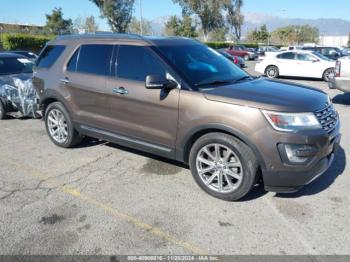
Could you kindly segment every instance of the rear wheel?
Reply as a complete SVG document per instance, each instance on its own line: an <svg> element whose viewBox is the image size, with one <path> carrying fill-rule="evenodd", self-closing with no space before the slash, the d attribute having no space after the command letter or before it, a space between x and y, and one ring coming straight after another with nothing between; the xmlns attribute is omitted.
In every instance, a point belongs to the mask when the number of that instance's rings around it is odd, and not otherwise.
<svg viewBox="0 0 350 262"><path fill-rule="evenodd" d="M190 168L193 176L198 185L206 192L213 196L224 200L231 201L239 200L250 192L255 183L258 169L258 164L255 156L252 150L245 144L236 138L226 134L220 133L210 133L199 138L192 147L190 154Z"/></svg>
<svg viewBox="0 0 350 262"><path fill-rule="evenodd" d="M327 82L329 82L333 77L334 79L334 75L335 73L333 68L330 68L326 70L325 71L323 74L323 80Z"/></svg>
<svg viewBox="0 0 350 262"><path fill-rule="evenodd" d="M279 75L279 71L277 67L278 66L268 66L265 71L265 75L269 78L277 78Z"/></svg>
<svg viewBox="0 0 350 262"><path fill-rule="evenodd" d="M6 116L6 111L4 106L1 100L0 101L0 120L4 119Z"/></svg>
<svg viewBox="0 0 350 262"><path fill-rule="evenodd" d="M54 102L47 107L45 114L45 123L48 134L53 143L54 143L58 146L62 147L67 148L73 147L81 142L83 138L74 128L70 117L68 112L64 106L61 102Z"/></svg>

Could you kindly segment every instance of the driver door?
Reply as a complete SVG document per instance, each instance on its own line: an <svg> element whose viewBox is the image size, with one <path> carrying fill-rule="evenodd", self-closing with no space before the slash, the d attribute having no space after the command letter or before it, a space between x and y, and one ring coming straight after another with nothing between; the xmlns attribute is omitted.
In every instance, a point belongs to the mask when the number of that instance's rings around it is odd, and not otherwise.
<svg viewBox="0 0 350 262"><path fill-rule="evenodd" d="M144 150L169 156L170 157L174 156L178 119L178 111L179 95L180 89L176 88L168 91L161 89L146 89L145 84L146 75L165 75L167 71L166 67L156 54L148 47L130 44L121 44L118 48L113 67L114 75L107 81L107 89L110 94L110 126L119 135Z"/></svg>

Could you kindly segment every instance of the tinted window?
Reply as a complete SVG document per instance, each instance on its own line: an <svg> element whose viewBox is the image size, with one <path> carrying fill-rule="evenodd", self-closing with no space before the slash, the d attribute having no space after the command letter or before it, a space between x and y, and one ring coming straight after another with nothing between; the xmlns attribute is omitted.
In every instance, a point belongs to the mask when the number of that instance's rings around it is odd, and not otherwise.
<svg viewBox="0 0 350 262"><path fill-rule="evenodd" d="M100 75L110 75L110 66L111 58L113 50L114 45L82 45L80 49L79 58L77 66L77 72L93 74Z"/></svg>
<svg viewBox="0 0 350 262"><path fill-rule="evenodd" d="M119 47L117 67L117 77L139 81L145 81L147 75L165 75L165 71L161 64L156 57L152 54L145 47L139 46L131 46L123 45Z"/></svg>
<svg viewBox="0 0 350 262"><path fill-rule="evenodd" d="M174 68L181 73L183 77L187 79L189 83L196 86L209 85L216 85L213 83L226 82L233 82L248 77L248 74L246 73L220 54L212 49L204 45L195 43L176 45L159 45L158 47L163 56L172 64Z"/></svg>
<svg viewBox="0 0 350 262"><path fill-rule="evenodd" d="M40 55L37 61L37 67L42 68L48 68L52 66L61 54L65 48L65 46L59 45L50 45L46 47Z"/></svg>
<svg viewBox="0 0 350 262"><path fill-rule="evenodd" d="M297 60L308 61L312 61L313 59L314 58L310 55L306 54L297 54Z"/></svg>
<svg viewBox="0 0 350 262"><path fill-rule="evenodd" d="M34 64L26 58L0 58L0 75L6 75L24 73L32 73L33 71L32 69Z"/></svg>
<svg viewBox="0 0 350 262"><path fill-rule="evenodd" d="M286 52L288 53L284 53L277 56L278 58L283 59L295 59L295 54L291 52Z"/></svg>
<svg viewBox="0 0 350 262"><path fill-rule="evenodd" d="M76 71L77 65L77 61L80 49L80 47L73 55L67 65L67 71L74 72Z"/></svg>

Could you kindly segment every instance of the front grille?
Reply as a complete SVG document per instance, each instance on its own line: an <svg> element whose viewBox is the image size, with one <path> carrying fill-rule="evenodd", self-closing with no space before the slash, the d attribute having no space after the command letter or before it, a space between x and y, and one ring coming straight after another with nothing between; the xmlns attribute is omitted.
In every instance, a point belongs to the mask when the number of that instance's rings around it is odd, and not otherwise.
<svg viewBox="0 0 350 262"><path fill-rule="evenodd" d="M315 113L323 129L329 133L331 133L335 128L337 124L338 120L338 114L335 110L332 104L327 104L327 106L322 110L318 111Z"/></svg>

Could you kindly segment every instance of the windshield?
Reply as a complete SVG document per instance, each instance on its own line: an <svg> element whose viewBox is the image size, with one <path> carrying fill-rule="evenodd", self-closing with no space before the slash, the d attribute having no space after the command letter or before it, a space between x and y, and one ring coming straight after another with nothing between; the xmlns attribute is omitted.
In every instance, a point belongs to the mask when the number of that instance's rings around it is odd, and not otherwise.
<svg viewBox="0 0 350 262"><path fill-rule="evenodd" d="M188 44L186 45L167 46L160 45L158 47L162 54L182 75L189 83L195 86L210 85L220 84L228 82L232 82L247 78L249 75L245 72L236 66L222 55L207 46L198 44Z"/></svg>
<svg viewBox="0 0 350 262"><path fill-rule="evenodd" d="M312 52L312 54L323 60L330 61L334 61L330 59L318 52Z"/></svg>
<svg viewBox="0 0 350 262"><path fill-rule="evenodd" d="M32 73L33 71L33 65L35 64L26 58L0 58L0 75L20 74L21 73Z"/></svg>

